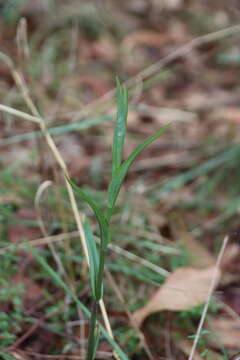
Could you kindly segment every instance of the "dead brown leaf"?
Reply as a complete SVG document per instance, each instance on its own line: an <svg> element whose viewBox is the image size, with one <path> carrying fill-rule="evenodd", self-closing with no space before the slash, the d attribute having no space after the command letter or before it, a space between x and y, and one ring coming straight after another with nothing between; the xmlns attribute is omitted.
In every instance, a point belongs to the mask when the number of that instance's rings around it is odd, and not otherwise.
<svg viewBox="0 0 240 360"><path fill-rule="evenodd" d="M191 352L192 347L192 343L189 341L185 339L180 339L182 340L175 341L176 346L187 356L189 356ZM216 360L222 360L222 355L210 349L208 349L208 353L209 359ZM205 357L204 358L197 352L195 352L194 356L194 360L203 360Z"/></svg>
<svg viewBox="0 0 240 360"><path fill-rule="evenodd" d="M186 310L191 307L200 305L206 302L208 293L211 283L215 267L213 266L204 269L197 269L190 267L179 268L171 274L163 285L144 307L134 313L134 321L140 327L146 317L153 313L166 310L175 311L181 311ZM216 284L218 283L221 273L219 269L216 280Z"/></svg>
<svg viewBox="0 0 240 360"><path fill-rule="evenodd" d="M187 355L188 357L191 352L192 347L192 343L190 341L186 340L179 340L176 344L179 349L186 355ZM203 360L203 358L196 352L194 356L195 356L194 360Z"/></svg>
<svg viewBox="0 0 240 360"><path fill-rule="evenodd" d="M214 318L209 321L210 327L212 328L214 336L214 339L212 340L215 345L219 345L219 341L221 341L221 344L228 348L230 348L238 350L240 349L240 343L239 339L240 333L240 320L238 319L232 319L225 317L216 317L218 318Z"/></svg>

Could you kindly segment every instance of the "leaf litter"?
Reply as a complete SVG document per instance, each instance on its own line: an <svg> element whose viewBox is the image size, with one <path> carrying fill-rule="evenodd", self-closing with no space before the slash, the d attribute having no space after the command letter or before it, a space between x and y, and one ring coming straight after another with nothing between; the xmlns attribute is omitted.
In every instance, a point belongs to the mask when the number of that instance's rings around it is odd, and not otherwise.
<svg viewBox="0 0 240 360"><path fill-rule="evenodd" d="M182 311L187 310L192 307L204 304L206 301L215 267L212 266L205 269L197 269L190 267L185 267L179 268L169 275L166 281L144 307L134 313L134 320L140 327L146 317L156 312L165 311ZM220 278L221 272L219 269L217 275L216 286Z"/></svg>
<svg viewBox="0 0 240 360"><path fill-rule="evenodd" d="M112 19L104 20L104 32L93 41L86 35L86 26L81 22L74 27L78 5L73 1L57 7L56 12L48 12L51 3L46 1L43 8L40 0L33 4L28 0L22 14L27 17L30 42L37 32L36 47L33 42L31 63L24 64L18 57L14 41L16 23L6 23L1 20L1 47L7 50L21 67L35 97L46 114L55 114L49 121L49 126L71 123L86 105L111 89L116 72L127 79L146 68L154 61L160 59L180 46L211 29L216 29L231 25L232 15L222 4L213 2L205 6L192 0L188 1L154 2L152 7L143 0L136 0L134 16L125 10L132 2L115 3L112 9ZM198 47L190 47L188 52L165 62L170 74L163 79L150 78L148 84L141 80L134 85L138 107L130 106L130 125L133 136L126 146L134 148L135 137L150 133L171 118L189 117L191 121L177 124L174 136L166 134L161 144L144 155L137 169L143 176L144 182L155 185L172 176L180 174L205 161L213 152L207 151L209 143L216 141L224 149L232 140L239 142L239 100L238 65L225 63L218 67L215 60L220 58L223 46L224 53L238 56L237 43L234 38L222 43L217 41ZM134 314L139 325L152 313L165 311L180 312L205 302L207 290L212 275L214 259L212 241L225 227L217 228L216 224L205 228L206 224L223 212L230 199L220 187L214 201L214 209L211 213L206 207L198 213L194 195L204 181L222 170L216 166L215 173L205 173L186 182L186 187L167 195L158 207L152 206L152 213L161 215L157 221L163 216L165 224L153 224L145 214L138 217L144 220L135 219L138 227L146 223L156 237L169 226L171 212L181 212L188 229L177 229L173 240L170 235L167 241L175 245L179 238L190 255L189 264L174 271L146 305ZM110 125L101 124L98 128L84 130L83 134L76 131L73 137L67 135L59 141L62 154L69 166L72 174L78 178L80 182L89 184L93 181L87 170L92 158L101 153L105 154L109 146L109 135L112 130ZM235 311L239 309L239 282L238 278L239 262L239 247L236 241L228 246L222 270L218 273L218 281L224 271L219 287L219 297ZM239 350L235 320L227 318L222 309L209 323L225 346ZM14 92L13 82L6 68L0 64L1 80L0 94L6 103L15 106L22 105ZM17 242L23 238L32 239L39 237L38 229L29 225L6 223L8 228L8 241ZM16 146L3 148L1 164L6 167L34 147L35 143L26 140L21 149ZM3 136L7 137L32 130L29 126L4 117ZM12 187L8 193L0 195L0 205L20 207L21 203ZM32 179L32 174L38 171L37 161L31 161L31 167L25 161L19 173L25 179ZM128 278L124 281L117 275L121 289L129 303L132 283ZM30 338L29 345L34 349L48 352L51 346L43 343L39 347L37 338ZM29 271L22 279L31 291L35 291ZM134 170L126 181L126 188L135 187ZM46 284L45 280L35 283L39 288L35 295L41 297L41 290ZM108 176L107 172L98 184L98 190L103 189ZM138 297L136 292L135 302L147 291L141 283ZM189 341L187 346L179 346L182 352L188 355ZM52 176L47 166L47 173L39 174L39 178ZM66 59L73 65L65 73ZM101 165L107 169L108 163L104 155ZM208 25L206 11L211 11L211 21ZM211 251L201 246L201 241L208 244ZM36 52L39 62L33 70ZM44 14L44 21L39 23L39 14ZM230 178L235 179L233 173L226 171ZM19 211L14 211L14 217L18 220ZM130 50L134 50L134 54L121 54ZM119 31L117 22L125 27ZM220 349L215 341L211 346ZM139 288L139 283L134 283L133 288ZM204 201L210 206L210 197ZM77 35L75 42L68 41ZM196 230L196 223L203 231ZM235 224L239 220L230 218ZM84 3L83 10L89 11ZM157 344L161 349L163 355L162 344ZM29 216L24 220L34 220ZM189 203L191 208L183 207ZM232 225L227 222L226 229ZM171 230L177 224L171 224ZM92 106L93 113L97 107ZM92 138L85 143L86 138ZM40 316L37 310L35 316Z"/></svg>

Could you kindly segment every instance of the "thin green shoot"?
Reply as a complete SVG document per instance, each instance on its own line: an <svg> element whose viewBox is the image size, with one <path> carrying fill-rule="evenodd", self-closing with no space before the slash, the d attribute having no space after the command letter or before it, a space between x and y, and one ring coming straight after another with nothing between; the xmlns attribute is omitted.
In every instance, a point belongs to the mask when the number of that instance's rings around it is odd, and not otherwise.
<svg viewBox="0 0 240 360"><path fill-rule="evenodd" d="M79 197L91 207L96 217L100 231L100 239L99 252L94 242L94 238L89 225L85 222L85 235L88 245L90 274L90 278L92 290L93 305L93 309L91 313L90 326L90 331L88 343L87 360L93 360L95 355L99 338L96 328L97 324L97 312L100 301L103 295L103 276L105 265L105 259L108 245L111 241L110 223L111 219L121 187L130 167L138 155L150 144L155 140L164 132L169 129L170 125L165 126L153 135L149 137L133 151L125 161L123 161L124 142L125 140L128 109L128 94L126 89L121 86L117 79L117 116L113 138L112 151L112 174L107 193L107 203L106 208L102 208L93 198L75 184L72 180L68 179L73 189Z"/></svg>
<svg viewBox="0 0 240 360"><path fill-rule="evenodd" d="M112 177L114 177L115 173L120 166L122 161L123 151L124 147L124 143L126 132L127 123L128 107L128 94L126 89L121 86L119 81L117 78L117 94L118 92L117 101L117 119L114 131L112 146Z"/></svg>

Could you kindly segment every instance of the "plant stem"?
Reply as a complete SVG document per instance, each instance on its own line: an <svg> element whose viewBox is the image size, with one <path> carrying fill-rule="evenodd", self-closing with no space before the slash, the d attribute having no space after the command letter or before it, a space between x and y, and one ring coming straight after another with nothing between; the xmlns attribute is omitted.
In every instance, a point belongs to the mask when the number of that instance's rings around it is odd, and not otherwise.
<svg viewBox="0 0 240 360"><path fill-rule="evenodd" d="M95 356L96 342L97 338L96 337L96 331L97 315L97 311L99 302L96 300L94 300L92 307L92 309L90 321L90 330L88 342L88 346L87 351L86 360L93 360Z"/></svg>
<svg viewBox="0 0 240 360"><path fill-rule="evenodd" d="M102 298L102 294L103 280L103 275L105 263L106 249L106 247L101 245L100 246L100 250L99 267L98 271L97 286L96 285L97 292L96 296L98 300L98 301Z"/></svg>
<svg viewBox="0 0 240 360"><path fill-rule="evenodd" d="M88 346L86 360L93 360L95 356L95 353L97 346L98 337L96 333L97 317L97 312L100 300L102 299L103 276L103 275L105 263L106 249L107 249L105 239L101 236L100 249L99 264L97 280L96 289L96 298L94 299L90 321L90 330L88 342Z"/></svg>

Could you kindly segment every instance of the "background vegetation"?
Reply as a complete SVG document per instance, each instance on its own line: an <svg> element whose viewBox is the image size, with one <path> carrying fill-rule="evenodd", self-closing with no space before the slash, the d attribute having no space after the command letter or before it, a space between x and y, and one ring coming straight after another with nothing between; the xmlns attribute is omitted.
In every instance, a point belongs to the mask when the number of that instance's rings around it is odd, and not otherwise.
<svg viewBox="0 0 240 360"><path fill-rule="evenodd" d="M4 359L84 359L89 333L89 312L93 303L88 268L77 225L65 180L65 169L52 153L46 133L46 127L62 157L70 177L102 209L106 204L106 190L111 178L111 147L117 110L115 85L117 75L129 92L128 127L123 154L123 160L144 140L170 122L171 127L143 152L130 168L112 215L111 226L112 242L107 251L104 278L104 300L115 341L111 345L102 332L96 356L101 359L116 357L116 351L130 359L190 359L192 346L204 308L205 278L217 260L225 235L230 236L221 264L221 279L217 283L193 359L228 359L240 350L239 341L239 224L240 152L239 141L240 105L239 78L240 52L239 45L240 29L239 22L240 10L237 2L180 0L162 1L139 0L117 1L8 0L0 2L0 102L9 109L0 107L0 247L0 355ZM167 289L180 288L182 279L195 289L186 291L187 305L173 304L175 293L162 294ZM98 247L99 233L97 222L90 208L77 198L78 209L88 220ZM189 267L195 271L192 284L184 270ZM151 309L143 319L138 316L146 304ZM104 327L101 311L97 316ZM17 109L23 113L15 113L10 109ZM27 113L36 118L26 118ZM153 296L161 291L160 297Z"/></svg>

